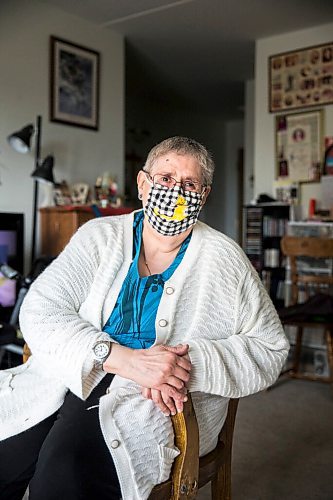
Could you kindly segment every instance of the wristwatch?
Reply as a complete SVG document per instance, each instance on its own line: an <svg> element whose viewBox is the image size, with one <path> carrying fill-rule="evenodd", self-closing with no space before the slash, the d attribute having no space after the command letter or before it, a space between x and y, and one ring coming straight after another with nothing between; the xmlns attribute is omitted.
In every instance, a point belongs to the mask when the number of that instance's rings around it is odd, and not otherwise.
<svg viewBox="0 0 333 500"><path fill-rule="evenodd" d="M106 360L110 354L112 347L112 341L103 340L99 340L101 341L98 341L94 344L92 349L95 360L95 367L101 369L103 369L103 365Z"/></svg>

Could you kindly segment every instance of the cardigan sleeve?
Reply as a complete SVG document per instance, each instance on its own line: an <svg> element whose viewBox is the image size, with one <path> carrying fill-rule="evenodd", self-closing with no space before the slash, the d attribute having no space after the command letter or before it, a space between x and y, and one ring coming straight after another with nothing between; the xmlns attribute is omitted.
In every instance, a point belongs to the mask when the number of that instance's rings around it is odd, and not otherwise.
<svg viewBox="0 0 333 500"><path fill-rule="evenodd" d="M106 241L100 241L102 237L95 225L89 222L76 232L64 250L33 283L22 305L20 313L20 327L24 338L31 350L33 355L48 372L56 377L75 394L82 399L86 399L92 390L105 375L104 371L95 369L92 353L92 346L98 340L106 339L111 340L109 336L80 317L79 310L90 290L101 259L101 248L106 245Z"/></svg>
<svg viewBox="0 0 333 500"><path fill-rule="evenodd" d="M229 337L218 340L211 340L197 337L189 341L190 350L189 354L193 366L188 387L191 392L198 391L233 398L242 397L263 390L275 382L287 357L289 344L275 309L257 274L252 268L248 268L239 283L236 295L234 331Z"/></svg>

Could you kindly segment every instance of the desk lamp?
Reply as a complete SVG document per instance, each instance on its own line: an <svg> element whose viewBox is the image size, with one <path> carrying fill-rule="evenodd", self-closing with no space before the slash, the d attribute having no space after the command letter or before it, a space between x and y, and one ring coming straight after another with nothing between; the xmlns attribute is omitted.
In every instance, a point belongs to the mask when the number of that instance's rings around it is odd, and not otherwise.
<svg viewBox="0 0 333 500"><path fill-rule="evenodd" d="M35 135L35 157L34 164L35 168L31 175L34 179L33 215L33 228L32 239L31 262L31 268L32 270L36 255L36 237L37 215L38 193L38 182L40 181L54 184L53 170L54 158L52 155L48 155L43 162L41 161L40 154L41 132L42 122L42 117L38 114L35 127L31 123L20 130L10 135L7 140L14 150L24 154L31 150L31 140L34 133Z"/></svg>

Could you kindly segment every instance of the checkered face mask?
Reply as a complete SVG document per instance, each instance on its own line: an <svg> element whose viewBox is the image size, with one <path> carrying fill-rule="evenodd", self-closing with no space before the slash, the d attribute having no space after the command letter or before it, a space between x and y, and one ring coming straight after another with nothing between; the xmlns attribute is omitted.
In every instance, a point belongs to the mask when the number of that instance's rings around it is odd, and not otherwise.
<svg viewBox="0 0 333 500"><path fill-rule="evenodd" d="M166 236L173 236L182 233L196 223L202 206L203 194L190 191L183 191L182 187L177 185L172 188L158 185L152 185L148 195L147 203L144 208L145 213L151 226L159 233Z"/></svg>

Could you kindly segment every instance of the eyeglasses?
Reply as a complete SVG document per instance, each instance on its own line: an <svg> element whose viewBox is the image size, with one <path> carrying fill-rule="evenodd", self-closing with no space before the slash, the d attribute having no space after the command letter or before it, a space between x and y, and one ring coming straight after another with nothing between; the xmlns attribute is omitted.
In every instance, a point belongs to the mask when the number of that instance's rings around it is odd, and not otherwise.
<svg viewBox="0 0 333 500"><path fill-rule="evenodd" d="M174 178L166 174L156 174L152 177L147 171L143 170L149 179L152 181L154 186L162 186L170 189L174 187L178 184L180 184L183 190L192 192L201 193L203 188L207 187L199 182L190 180L178 181Z"/></svg>

